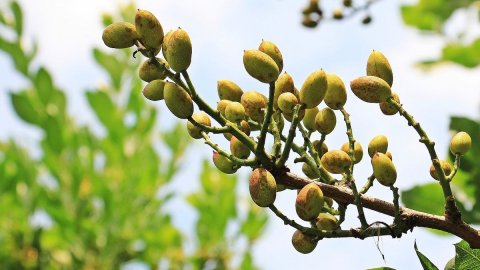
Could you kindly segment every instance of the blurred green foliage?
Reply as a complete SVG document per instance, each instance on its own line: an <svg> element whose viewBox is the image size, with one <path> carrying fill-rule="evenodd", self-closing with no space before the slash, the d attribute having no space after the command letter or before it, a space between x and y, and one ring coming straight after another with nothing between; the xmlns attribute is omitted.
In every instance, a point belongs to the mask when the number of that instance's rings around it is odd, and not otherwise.
<svg viewBox="0 0 480 270"><path fill-rule="evenodd" d="M23 34L23 11L17 2L12 1L8 7L0 11L0 50L11 59L17 72L25 78L26 86L9 93L12 107L19 118L42 132L42 137L38 144L41 154L37 157L32 155L32 149L25 149L14 139L0 143L0 269L118 269L125 263L133 260L142 262L152 268L184 269L227 268L256 269L249 250L265 228L267 215L251 203L245 203L244 211L238 211L237 177L224 175L204 161L200 178L201 187L187 198L198 218L195 229L196 239L188 239L185 233L179 230L172 221L172 216L164 207L179 195L167 187L180 172L184 155L191 142L182 125L176 125L168 131L156 131L157 110L146 102L141 94L142 84L136 75L139 60L133 60L131 49L114 54L97 49L93 49L93 57L108 77L108 83L86 91L86 98L101 127L101 131L77 124L74 117L68 111L66 93L57 86L54 79L45 67L34 62L37 49L37 43L28 43ZM131 4L123 7L115 20L134 18L135 6ZM109 24L113 17L105 14L103 24ZM229 225L237 230L233 233L226 232ZM242 239L247 243L243 246L235 244Z"/></svg>

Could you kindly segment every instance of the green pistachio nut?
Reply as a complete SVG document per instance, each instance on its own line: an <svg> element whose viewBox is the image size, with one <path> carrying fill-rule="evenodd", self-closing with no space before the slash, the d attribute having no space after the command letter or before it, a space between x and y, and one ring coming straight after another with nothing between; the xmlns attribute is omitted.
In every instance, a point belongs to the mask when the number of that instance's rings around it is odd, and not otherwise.
<svg viewBox="0 0 480 270"><path fill-rule="evenodd" d="M295 206L297 214L300 218L306 221L310 221L316 218L321 211L323 206L324 200L322 191L318 185L314 183L309 183L300 190L297 195L296 200Z"/></svg>
<svg viewBox="0 0 480 270"><path fill-rule="evenodd" d="M368 59L367 63L366 72L368 76L374 76L378 77L382 79L389 84L390 88L393 83L393 74L392 69L388 60L380 51L373 50Z"/></svg>
<svg viewBox="0 0 480 270"><path fill-rule="evenodd" d="M181 119L186 119L193 115L193 105L192 98L186 90L179 86L175 84L170 82L166 82L164 89L164 96L165 102L169 110L177 117Z"/></svg>
<svg viewBox="0 0 480 270"><path fill-rule="evenodd" d="M270 83L275 82L279 75L279 69L277 65L273 59L267 54L258 50L244 50L243 60L244 66L249 75L263 83Z"/></svg>
<svg viewBox="0 0 480 270"><path fill-rule="evenodd" d="M324 98L327 91L328 85L326 73L322 70L318 70L310 74L303 83L299 93L299 98L301 103L306 105L306 109L310 109L318 106Z"/></svg>
<svg viewBox="0 0 480 270"><path fill-rule="evenodd" d="M327 134L331 133L334 129L336 125L336 118L335 114L333 110L329 108L324 108L318 112L315 118L315 126L317 131L323 134Z"/></svg>
<svg viewBox="0 0 480 270"><path fill-rule="evenodd" d="M337 219L336 217L328 213L320 213L316 219L315 222L318 229L326 231L333 231L337 229L338 228Z"/></svg>
<svg viewBox="0 0 480 270"><path fill-rule="evenodd" d="M316 247L318 242L313 236L303 233L299 230L296 230L293 235L292 238L292 244L295 249L299 252L303 254L307 254L312 252Z"/></svg>
<svg viewBox="0 0 480 270"><path fill-rule="evenodd" d="M315 179L319 177L319 176L311 167L311 166L306 163L304 163L302 167L302 171L307 177L311 179Z"/></svg>
<svg viewBox="0 0 480 270"><path fill-rule="evenodd" d="M238 168L230 159L222 155L215 151L213 153L213 162L217 169L226 174L232 174L236 172Z"/></svg>
<svg viewBox="0 0 480 270"><path fill-rule="evenodd" d="M242 104L234 101L235 102L228 103L225 109L225 117L230 121L235 122L239 122L245 118L245 110Z"/></svg>
<svg viewBox="0 0 480 270"><path fill-rule="evenodd" d="M346 88L344 83L339 76L329 73L327 75L327 90L324 99L325 104L332 109L337 110L341 108L346 104L347 98Z"/></svg>
<svg viewBox="0 0 480 270"><path fill-rule="evenodd" d="M322 144L320 144L320 140L314 140L312 144L319 156L320 157L322 157L327 151L328 153L328 147L325 142L322 142Z"/></svg>
<svg viewBox="0 0 480 270"><path fill-rule="evenodd" d="M327 171L331 173L336 174L346 173L349 169L351 165L352 161L349 155L343 151L341 150L330 150L323 155L321 159L321 164Z"/></svg>
<svg viewBox="0 0 480 270"><path fill-rule="evenodd" d="M289 92L287 92L281 94L278 99L278 106L281 111L286 113L288 114L292 114L294 110L294 107L298 104L298 100L294 94Z"/></svg>
<svg viewBox="0 0 480 270"><path fill-rule="evenodd" d="M117 48L117 49L130 47L134 45L135 41L139 39L139 36L133 24L126 22L117 22L109 25L105 28L102 35L102 39L105 45L111 48Z"/></svg>
<svg viewBox="0 0 480 270"><path fill-rule="evenodd" d="M457 155L463 155L467 153L471 147L472 143L471 136L467 133L462 131L460 132L459 132L453 136L450 142L450 150L452 154Z"/></svg>
<svg viewBox="0 0 480 270"><path fill-rule="evenodd" d="M217 111L220 112L221 115L225 117L225 112L227 105L231 103L233 101L227 100L219 100L221 101L217 102Z"/></svg>
<svg viewBox="0 0 480 270"><path fill-rule="evenodd" d="M360 143L356 141L354 144L354 162L355 164L359 163L362 160L363 156L363 149ZM350 146L349 142L347 142L342 145L341 150L348 154L350 153Z"/></svg>
<svg viewBox="0 0 480 270"><path fill-rule="evenodd" d="M384 153L384 155L387 151L388 147L388 140L386 136L382 135L377 135L369 142L368 147L368 152L369 156L373 158L373 155L377 152Z"/></svg>
<svg viewBox="0 0 480 270"><path fill-rule="evenodd" d="M258 206L263 207L267 207L273 204L275 200L277 191L275 178L273 176L270 172L263 168L256 168L252 173L249 180L249 189L252 199Z"/></svg>
<svg viewBox="0 0 480 270"><path fill-rule="evenodd" d="M230 140L230 150L233 156L243 159L245 159L249 157L250 153L250 149L246 146L234 136L232 136Z"/></svg>
<svg viewBox="0 0 480 270"><path fill-rule="evenodd" d="M162 80L166 78L167 70L169 67L168 63L166 63L163 59L157 58L157 61L150 59L144 61L140 67L139 72L139 76L143 81L148 82L155 80Z"/></svg>
<svg viewBox="0 0 480 270"><path fill-rule="evenodd" d="M275 62L279 70L279 72L281 72L283 68L283 57L279 49L274 43L269 41L263 40L260 44L258 50L270 56Z"/></svg>
<svg viewBox="0 0 480 270"><path fill-rule="evenodd" d="M185 30L181 29L176 29L170 34L168 39L164 43L163 49L165 58L173 70L177 72L181 72L186 70L190 66L191 62L192 54L192 44L190 38L188 34Z"/></svg>
<svg viewBox="0 0 480 270"><path fill-rule="evenodd" d="M446 161L440 160L440 165L446 176L449 176L452 171L452 167L448 161ZM438 174L433 164L431 164L429 171L432 178L436 179L434 180L439 180Z"/></svg>
<svg viewBox="0 0 480 270"><path fill-rule="evenodd" d="M151 49L158 53L163 41L164 35L163 29L160 23L156 17L150 12L146 10L142 10L138 9L135 18L135 27L140 37L141 42L147 49Z"/></svg>
<svg viewBox="0 0 480 270"><path fill-rule="evenodd" d="M146 85L143 90L142 93L146 98L152 101L156 101L161 100L164 98L164 87L166 82L162 80L153 80Z"/></svg>
<svg viewBox="0 0 480 270"><path fill-rule="evenodd" d="M287 92L294 93L294 84L293 79L287 72L284 73L280 75L275 83L274 101L274 108L278 110L278 99L281 94Z"/></svg>
<svg viewBox="0 0 480 270"><path fill-rule="evenodd" d="M165 59L167 58L166 56L166 52L167 48L166 45L167 45L169 40L171 36L174 31L175 30L171 30L167 32L164 37L161 48L162 49L162 53Z"/></svg>
<svg viewBox="0 0 480 270"><path fill-rule="evenodd" d="M228 80L219 80L217 83L217 89L220 100L229 100L233 101L240 102L243 92L242 90L237 84L232 81Z"/></svg>
<svg viewBox="0 0 480 270"><path fill-rule="evenodd" d="M263 96L263 95L258 92L254 91L247 91L242 95L241 99L241 103L245 109L246 115L250 117L253 120L259 123L263 122L265 112L264 111L267 105L267 104Z"/></svg>
<svg viewBox="0 0 480 270"><path fill-rule="evenodd" d="M397 176L396 169L391 159L383 153L378 152L373 156L372 160L373 174L380 183L385 186L391 186L395 183Z"/></svg>
<svg viewBox="0 0 480 270"><path fill-rule="evenodd" d="M315 131L316 129L315 120L317 113L318 115L319 110L317 107L313 107L315 108L305 110L305 115L303 119L302 120L305 127L306 128L310 131Z"/></svg>
<svg viewBox="0 0 480 270"><path fill-rule="evenodd" d="M388 115L395 115L398 111L398 109L392 105L385 101L380 103L379 106L383 114ZM398 103L400 103L399 95L393 92L392 93L392 99Z"/></svg>
<svg viewBox="0 0 480 270"><path fill-rule="evenodd" d="M211 122L210 118L208 114L202 111L198 112L192 113L192 117L196 122L210 127L211 126ZM202 137L201 133L201 129L190 122L187 122L187 130L190 136L195 139L201 139Z"/></svg>
<svg viewBox="0 0 480 270"><path fill-rule="evenodd" d="M362 100L369 103L378 103L385 102L392 94L391 89L387 82L382 79L375 76L364 76L358 78L351 81L350 86L355 95Z"/></svg>

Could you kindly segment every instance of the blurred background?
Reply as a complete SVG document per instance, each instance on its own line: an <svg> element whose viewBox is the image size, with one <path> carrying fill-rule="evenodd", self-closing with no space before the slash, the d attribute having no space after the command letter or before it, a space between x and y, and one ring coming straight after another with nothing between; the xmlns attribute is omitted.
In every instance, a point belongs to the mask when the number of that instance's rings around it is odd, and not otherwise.
<svg viewBox="0 0 480 270"><path fill-rule="evenodd" d="M441 159L449 159L448 146L453 130L469 131L475 147L466 157L452 187L466 222L479 225L480 137L479 109L480 95L480 50L479 3L475 1L378 1L343 20L323 20L314 29L302 25L302 10L309 1L264 0L260 1L117 1L5 0L0 5L0 269L313 269L363 269L384 266L400 269L417 269L421 267L413 248L415 239L421 251L441 268L455 254L453 245L458 238L419 228L399 239L321 239L315 251L308 255L298 254L291 245L292 230L270 213L250 203L247 185L249 169L243 169L233 176L222 174L212 166L210 148L188 137L184 123L174 119L163 103L146 101L140 93L144 84L138 79L137 70L142 57L132 58L132 49L112 50L101 42L103 27L114 21L133 21L136 8L147 9L157 16L165 31L180 27L188 32L193 44L193 57L189 72L199 94L213 106L218 101L216 84L219 79L233 80L245 90L255 90L268 94L268 88L245 73L242 61L243 50L254 48L264 39L275 42L282 52L286 71L291 74L298 88L310 72L320 68L339 75L347 85L354 78L364 75L368 56L373 49L382 51L391 63L394 74L393 88L408 111L414 115L434 141ZM397 181L403 205L436 214L442 214L443 204L440 186L429 177L430 156L413 131L400 116L385 117L377 106L361 102L350 94L346 109L350 112L355 138L365 147L374 135L386 134L399 176ZM278 194L276 205L288 216L295 217L295 191L286 191ZM343 125L339 125L326 142L331 149L338 148L347 140ZM356 179L362 186L371 172L369 161L364 159L356 168ZM369 194L390 201L390 190L375 184ZM325 16L332 14L343 2L322 1ZM344 228L359 226L352 206L348 211ZM392 222L390 218L367 211L367 220ZM301 168L290 160L292 170L301 174ZM373 19L368 25L361 23L367 15ZM227 148L226 139L219 144Z"/></svg>

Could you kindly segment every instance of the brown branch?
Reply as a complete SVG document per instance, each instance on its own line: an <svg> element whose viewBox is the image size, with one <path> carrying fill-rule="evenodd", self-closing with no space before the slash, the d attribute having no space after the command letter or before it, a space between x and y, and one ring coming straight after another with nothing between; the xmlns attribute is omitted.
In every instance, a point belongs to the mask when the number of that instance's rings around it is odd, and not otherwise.
<svg viewBox="0 0 480 270"><path fill-rule="evenodd" d="M471 248L480 248L480 232L478 231L461 220L454 221L445 219L445 217L426 213L403 207L400 207L400 219L404 224L407 230L413 230L414 227L420 227L436 229L453 234L461 238L470 244ZM354 195L352 191L345 187L326 184L319 182L315 182L322 190L324 195L330 197L339 203L345 205L354 203ZM393 204L371 196L361 195L361 202L364 207L389 216L395 217L395 207ZM279 183L283 184L296 189L299 189L313 181L301 177L289 172L280 172L278 173L272 172Z"/></svg>

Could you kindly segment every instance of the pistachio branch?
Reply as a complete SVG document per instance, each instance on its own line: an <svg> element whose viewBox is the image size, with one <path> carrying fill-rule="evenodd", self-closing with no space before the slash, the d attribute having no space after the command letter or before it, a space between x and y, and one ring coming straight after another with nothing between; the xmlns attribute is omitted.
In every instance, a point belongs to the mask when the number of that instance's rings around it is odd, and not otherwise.
<svg viewBox="0 0 480 270"><path fill-rule="evenodd" d="M188 120L190 122L195 126L199 128L203 131L216 134L220 134L227 133L231 131L231 128L227 126L221 127L213 127L209 126L199 123L196 121L191 117L189 117Z"/></svg>
<svg viewBox="0 0 480 270"><path fill-rule="evenodd" d="M279 167L285 166L284 165L288 158L292 147L293 140L296 134L296 130L297 126L299 123L299 114L301 107L301 105L297 104L294 109L293 116L289 131L288 136L285 142L283 151L280 158L276 161L276 166Z"/></svg>
<svg viewBox="0 0 480 270"><path fill-rule="evenodd" d="M367 178L367 182L362 188L359 193L361 194L365 194L373 185L375 178L375 177L372 172L372 175L371 176Z"/></svg>
<svg viewBox="0 0 480 270"><path fill-rule="evenodd" d="M241 159L233 155L222 149L217 145L219 144L214 143L206 133L202 131L201 134L205 141L205 143L211 147L220 154L226 157L236 164L240 166L255 166L257 162L257 158L247 159Z"/></svg>
<svg viewBox="0 0 480 270"><path fill-rule="evenodd" d="M456 174L458 170L460 165L461 155L457 155L459 154L455 155L454 165L453 166L453 170L446 178L447 182L448 181L454 180L453 179Z"/></svg>
<svg viewBox="0 0 480 270"><path fill-rule="evenodd" d="M273 108L273 103L275 88L275 83L273 82L269 84L269 93L267 109L264 120L262 124L260 135L258 140L257 147L254 152L256 154L260 153L260 154L265 151L265 144L267 132L272 118Z"/></svg>
<svg viewBox="0 0 480 270"><path fill-rule="evenodd" d="M299 123L298 126L298 128L302 134L304 139L304 145L306 144L308 151L313 159L314 159L317 165L317 166L321 167L320 159L318 153L314 147L310 139L311 133L306 130L305 129L301 123ZM322 137L324 136L322 133Z"/></svg>

